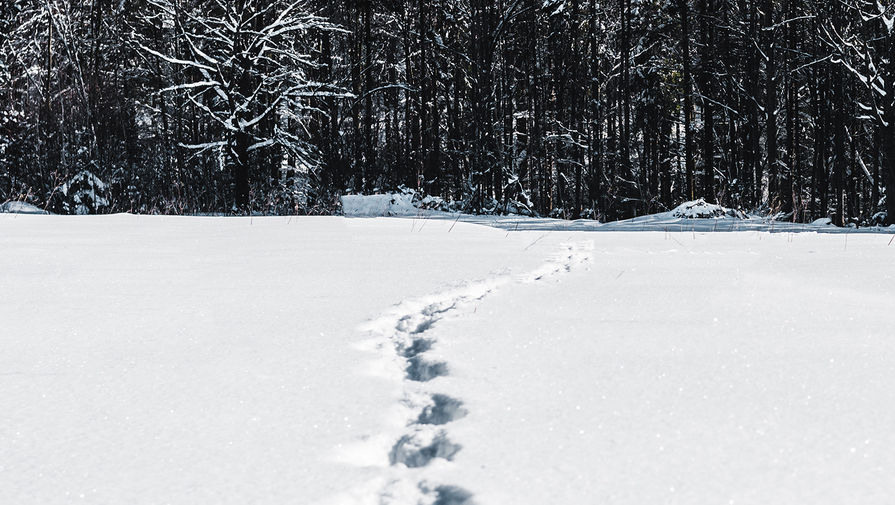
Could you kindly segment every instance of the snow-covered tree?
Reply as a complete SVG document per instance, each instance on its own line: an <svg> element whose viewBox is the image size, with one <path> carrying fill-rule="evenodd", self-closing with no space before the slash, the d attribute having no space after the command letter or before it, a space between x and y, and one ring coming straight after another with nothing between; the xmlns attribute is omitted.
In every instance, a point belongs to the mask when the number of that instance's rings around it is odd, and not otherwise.
<svg viewBox="0 0 895 505"><path fill-rule="evenodd" d="M176 42L172 48L154 48L146 43L141 45L146 52L177 68L174 82L161 92L180 93L212 124L207 130L207 137L186 146L201 151L218 150L222 165L231 169L235 187L235 204L240 211L248 210L250 203L250 178L254 167L276 179L283 165L306 171L315 166L315 149L307 141L304 129L310 98L324 94L340 94L330 84L312 81L307 75L317 64L310 55L309 45L313 32L338 30L336 26L311 12L305 1L261 0L217 0L210 2L183 2L175 0L150 1L158 16L150 22L160 23Z"/></svg>
<svg viewBox="0 0 895 505"><path fill-rule="evenodd" d="M884 151L884 172L887 190L886 197L888 221L895 224L895 3L876 0L848 0L844 2L846 23L829 22L825 27L827 39L833 48L833 61L842 65L860 82L865 91L862 97L856 97L859 101L858 106L863 113L860 118L872 121L881 133L881 147Z"/></svg>
<svg viewBox="0 0 895 505"><path fill-rule="evenodd" d="M37 205L65 212L58 195L65 182L86 169L107 183L109 205L96 209L153 212L333 211L340 193L394 191L403 187L453 200L452 207L477 212L505 212L611 219L666 209L697 196L739 208L761 209L802 222L830 216L839 224L879 222L884 203L895 220L893 10L892 1L862 0L294 0L0 0L0 198L27 198Z"/></svg>

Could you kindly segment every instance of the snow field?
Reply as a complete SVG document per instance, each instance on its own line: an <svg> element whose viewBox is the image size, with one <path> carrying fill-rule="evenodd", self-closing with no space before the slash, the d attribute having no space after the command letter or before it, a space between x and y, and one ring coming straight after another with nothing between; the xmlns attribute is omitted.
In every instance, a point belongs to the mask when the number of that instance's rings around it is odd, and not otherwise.
<svg viewBox="0 0 895 505"><path fill-rule="evenodd" d="M369 480L380 471L332 461L340 444L381 433L383 420L403 393L399 385L363 372L367 354L354 348L361 338L354 328L407 297L420 296L466 278L485 278L508 269L530 269L542 263L548 247L524 250L530 239L478 226L431 221L391 220L347 220L342 218L262 219L177 218L129 216L83 217L0 215L0 322L0 489L11 504L95 503L310 503Z"/></svg>
<svg viewBox="0 0 895 505"><path fill-rule="evenodd" d="M615 504L680 503L792 504L889 503L895 490L895 433L895 347L892 310L895 305L895 285L890 265L895 254L886 236L850 237L847 249L843 238L809 234L682 234L596 234L593 266L544 283L535 290L507 290L481 301L476 314L433 329L441 347L439 358L456 365L443 390L462 399L470 414L451 429L452 440L465 448L442 478L474 493L476 504L603 503Z"/></svg>
<svg viewBox="0 0 895 505"><path fill-rule="evenodd" d="M431 219L70 217L0 216L0 289L7 294L0 308L0 487L13 503L302 503L328 505L676 503L886 503L895 491L890 474L895 465L895 404L891 306L895 306L891 265L895 249L888 234L834 235L759 232L723 233L684 232L588 233L533 219L499 230L437 217Z"/></svg>

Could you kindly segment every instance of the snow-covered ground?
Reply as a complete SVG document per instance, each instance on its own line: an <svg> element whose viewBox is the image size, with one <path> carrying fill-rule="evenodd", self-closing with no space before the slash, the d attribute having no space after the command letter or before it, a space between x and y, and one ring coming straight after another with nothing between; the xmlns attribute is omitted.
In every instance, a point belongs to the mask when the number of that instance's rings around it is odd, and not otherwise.
<svg viewBox="0 0 895 505"><path fill-rule="evenodd" d="M747 219L687 220L665 216L610 226L508 218L466 218L421 214L415 218L178 218L129 216L83 217L0 215L0 492L5 503L24 504L430 504L888 503L895 494L895 343L892 233L855 234L781 233L780 225L751 223L737 233L707 233Z"/></svg>
<svg viewBox="0 0 895 505"><path fill-rule="evenodd" d="M877 227L835 227L829 218L819 219L811 223L795 223L766 216L748 214L741 210L728 208L698 200L684 203L667 212L642 216L622 221L601 223L590 219L568 220L545 218L532 218L510 215L485 215L473 216L437 210L448 205L444 201L430 197L422 197L412 192L361 196L351 195L341 197L343 215L350 217L365 217L388 216L406 217L423 220L456 220L501 228L510 231L576 231L599 232L640 231L685 232L726 232L759 231L774 233L814 232L819 233L895 233L895 224L887 228Z"/></svg>

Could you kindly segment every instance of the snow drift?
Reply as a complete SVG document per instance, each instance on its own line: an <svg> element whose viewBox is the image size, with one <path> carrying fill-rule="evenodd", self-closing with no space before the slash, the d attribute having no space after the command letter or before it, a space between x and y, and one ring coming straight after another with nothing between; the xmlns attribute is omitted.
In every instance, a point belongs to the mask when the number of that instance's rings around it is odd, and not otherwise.
<svg viewBox="0 0 895 505"><path fill-rule="evenodd" d="M33 205L25 202L17 201L11 201L1 204L0 205L0 213L23 214L49 214L48 212Z"/></svg>
<svg viewBox="0 0 895 505"><path fill-rule="evenodd" d="M350 217L377 217L400 216L409 216L417 214L419 210L413 204L412 194L404 193L395 193L391 194L363 195L345 195L341 197L343 215Z"/></svg>
<svg viewBox="0 0 895 505"><path fill-rule="evenodd" d="M748 217L745 212L735 209L728 208L715 204L711 204L702 199L683 203L671 211L671 215L676 218L687 219L723 219L727 218L740 219L747 219Z"/></svg>
<svg viewBox="0 0 895 505"><path fill-rule="evenodd" d="M450 202L442 198L423 194L411 189L404 188L397 192L371 195L345 195L341 197L342 214L347 217L377 217L414 216L424 213L428 214L437 213L454 213L462 211L463 206L462 202Z"/></svg>

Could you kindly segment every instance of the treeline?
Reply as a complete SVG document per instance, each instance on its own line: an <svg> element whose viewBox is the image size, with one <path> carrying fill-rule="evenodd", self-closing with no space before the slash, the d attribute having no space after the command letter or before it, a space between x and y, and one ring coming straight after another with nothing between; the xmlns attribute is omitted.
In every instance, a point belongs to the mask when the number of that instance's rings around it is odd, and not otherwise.
<svg viewBox="0 0 895 505"><path fill-rule="evenodd" d="M511 212L608 220L659 211L695 197L804 222L829 215L837 223L878 224L895 217L895 199L885 197L895 185L895 4L873 0L345 0L294 2L283 0L8 0L0 5L0 200L23 200L60 212L207 212L324 213L338 210L338 194L409 188L448 199L470 212Z"/></svg>

